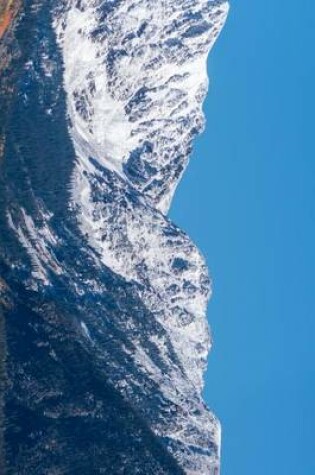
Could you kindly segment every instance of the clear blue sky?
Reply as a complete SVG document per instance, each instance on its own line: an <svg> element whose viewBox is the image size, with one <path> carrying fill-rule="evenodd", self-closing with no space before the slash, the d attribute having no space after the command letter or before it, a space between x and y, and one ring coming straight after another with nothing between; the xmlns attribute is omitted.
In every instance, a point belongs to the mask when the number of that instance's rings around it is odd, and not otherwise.
<svg viewBox="0 0 315 475"><path fill-rule="evenodd" d="M205 395L208 402L223 424L222 475L315 475L315 248L315 73L315 0L295 0L233 1L228 22L210 58L209 69L212 83L205 109L207 120L206 133L197 141L193 158L176 195L171 214L176 223L188 232L206 256L214 282L214 295L209 307L209 319L213 329L215 343L210 358Z"/></svg>

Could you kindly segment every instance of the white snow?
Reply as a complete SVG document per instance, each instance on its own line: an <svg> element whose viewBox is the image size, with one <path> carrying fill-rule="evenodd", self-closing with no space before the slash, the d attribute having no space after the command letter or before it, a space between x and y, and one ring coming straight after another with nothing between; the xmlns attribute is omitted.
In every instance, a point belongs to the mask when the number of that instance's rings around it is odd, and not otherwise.
<svg viewBox="0 0 315 475"><path fill-rule="evenodd" d="M83 0L77 8L75 0L69 0L67 10L55 19L55 27L64 62L64 85L67 96L69 128L76 154L77 162L72 181L72 198L77 209L80 228L92 248L99 252L100 262L128 281L139 284L141 300L166 331L184 373L182 378L177 376L182 370L175 366L171 378L164 378L160 369L139 344L131 356L138 367L158 384L163 395L177 407L188 394L201 394L206 360L211 345L206 316L207 302L211 291L204 259L187 236L172 226L165 216L181 176L188 163L192 139L204 126L202 105L208 86L207 57L224 23L228 9L228 3L205 0L138 0L117 2L104 23L100 24L98 2ZM204 446L209 437L216 443L220 444L220 428L218 422L199 400L198 412L194 405L183 414L176 414L177 427L171 427L158 421L152 421L152 427L155 432L185 446L190 455L188 474L216 473L218 457ZM113 202L105 202L104 198L109 191L102 188L100 166L117 174L115 194ZM192 34L189 29L194 24L194 14L201 16L204 24L209 26L200 34ZM169 358L164 342L156 338L155 343L160 356L167 362ZM129 157L149 142L148 150L142 151L138 162L134 163ZM185 467L187 454L179 449L175 456ZM132 383L117 381L117 387L128 392ZM136 201L126 200L126 190L135 192ZM88 329L82 321L81 328L86 337L91 338ZM175 259L183 261L183 269L174 267ZM204 457L189 449L196 445ZM208 435L203 439L202 433L206 430ZM99 166L95 167L91 159L95 160ZM195 427L191 433L186 427Z"/></svg>
<svg viewBox="0 0 315 475"><path fill-rule="evenodd" d="M38 279L46 286L50 285L50 283L47 272L48 269L58 275L61 275L63 271L52 250L52 246L57 244L57 239L53 234L49 227L49 215L43 213L44 220L43 218L41 225L35 224L31 216L27 214L24 208L21 208L22 220L17 226L10 212L7 213L7 218L9 226L15 233L23 247L25 248L31 260L33 268L33 276L35 280Z"/></svg>

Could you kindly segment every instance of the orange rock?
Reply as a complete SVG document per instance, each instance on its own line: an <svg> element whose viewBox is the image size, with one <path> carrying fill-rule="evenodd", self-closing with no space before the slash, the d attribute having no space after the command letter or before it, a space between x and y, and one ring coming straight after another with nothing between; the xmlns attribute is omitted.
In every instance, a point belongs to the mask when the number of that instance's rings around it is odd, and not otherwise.
<svg viewBox="0 0 315 475"><path fill-rule="evenodd" d="M0 24L0 40L7 29L11 22L12 18L12 12L8 11L6 12L5 12L1 19Z"/></svg>
<svg viewBox="0 0 315 475"><path fill-rule="evenodd" d="M0 41L3 36L9 27L15 16L18 10L19 6L19 1L13 0L0 0Z"/></svg>

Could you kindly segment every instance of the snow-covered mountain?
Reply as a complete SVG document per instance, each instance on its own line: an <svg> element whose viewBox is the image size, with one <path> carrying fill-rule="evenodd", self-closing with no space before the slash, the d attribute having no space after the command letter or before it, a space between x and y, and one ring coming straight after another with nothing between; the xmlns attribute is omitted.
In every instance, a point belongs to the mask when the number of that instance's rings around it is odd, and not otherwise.
<svg viewBox="0 0 315 475"><path fill-rule="evenodd" d="M7 382L3 398L4 429L2 447L7 473L94 473L215 475L219 473L220 424L202 401L203 378L211 340L207 326L206 309L210 291L210 283L204 259L189 237L166 217L178 183L188 163L194 137L204 128L202 105L208 87L207 56L226 19L229 4L222 0L76 0L53 1L27 0L17 22L6 35L0 56L13 52L9 66L0 71L3 87L0 91L5 142L0 160L0 304L0 317L5 321L6 335L3 344ZM17 426L20 434L15 442Z"/></svg>

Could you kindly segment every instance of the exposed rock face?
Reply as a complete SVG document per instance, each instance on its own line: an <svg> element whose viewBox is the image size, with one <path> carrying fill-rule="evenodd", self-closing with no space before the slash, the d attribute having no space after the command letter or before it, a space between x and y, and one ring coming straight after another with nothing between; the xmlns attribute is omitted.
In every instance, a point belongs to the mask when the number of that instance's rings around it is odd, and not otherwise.
<svg viewBox="0 0 315 475"><path fill-rule="evenodd" d="M4 328L0 354L3 362L0 371L6 383L0 403L4 421L4 434L0 442L5 470L9 474L99 473L114 474L217 474L219 470L220 424L202 401L203 376L210 344L206 313L210 284L204 259L187 235L170 222L166 215L179 180L188 163L193 139L203 128L202 102L207 90L206 62L208 53L225 21L228 7L224 0L128 0L36 1L26 0L13 35L5 35L6 47L15 59L7 70L2 71L1 84L8 82L14 91L9 100L2 87L0 98L1 121L5 139L0 167L0 325Z"/></svg>
<svg viewBox="0 0 315 475"><path fill-rule="evenodd" d="M2 38L11 25L19 9L21 4L20 0L0 0L0 39Z"/></svg>

